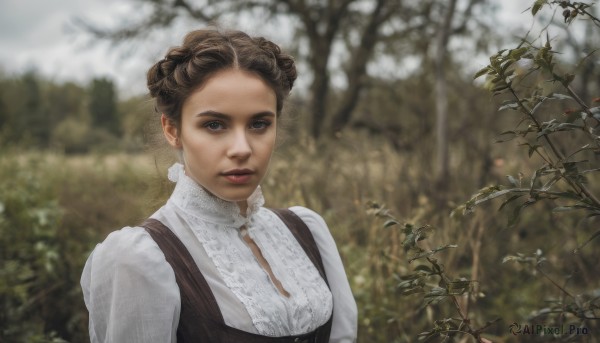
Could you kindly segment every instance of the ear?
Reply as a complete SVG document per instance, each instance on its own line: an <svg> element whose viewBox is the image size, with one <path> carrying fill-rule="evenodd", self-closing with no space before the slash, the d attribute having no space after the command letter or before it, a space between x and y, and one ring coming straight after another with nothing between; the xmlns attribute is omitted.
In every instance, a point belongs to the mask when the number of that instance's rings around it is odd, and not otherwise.
<svg viewBox="0 0 600 343"><path fill-rule="evenodd" d="M179 131L175 123L164 114L161 114L161 123L165 137L170 145L175 148L182 148L181 143L179 137Z"/></svg>

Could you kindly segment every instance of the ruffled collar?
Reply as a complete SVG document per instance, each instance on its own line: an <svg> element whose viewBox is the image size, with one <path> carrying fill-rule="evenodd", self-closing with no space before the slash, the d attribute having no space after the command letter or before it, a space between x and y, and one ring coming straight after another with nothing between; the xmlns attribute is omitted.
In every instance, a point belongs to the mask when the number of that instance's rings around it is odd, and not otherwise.
<svg viewBox="0 0 600 343"><path fill-rule="evenodd" d="M184 167L181 163L176 163L168 169L168 176L169 180L176 183L175 189L168 201L183 210L186 214L201 218L208 221L219 224L223 224L229 227L239 228L243 225L248 224L253 221L253 216L264 204L264 198L260 186L253 192L247 200L248 206L246 216L242 216L239 206L234 202L224 200L210 193L185 174Z"/></svg>

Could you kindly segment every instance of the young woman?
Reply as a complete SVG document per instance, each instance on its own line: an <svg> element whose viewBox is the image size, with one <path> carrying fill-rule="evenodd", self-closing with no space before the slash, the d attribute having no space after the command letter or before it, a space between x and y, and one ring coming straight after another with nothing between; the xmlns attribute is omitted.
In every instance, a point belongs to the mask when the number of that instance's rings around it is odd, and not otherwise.
<svg viewBox="0 0 600 343"><path fill-rule="evenodd" d="M300 206L277 210L264 208L260 184L268 168L275 143L278 122L284 102L297 77L293 59L272 42L237 31L199 30L187 34L182 45L173 48L148 71L148 88L156 103L166 140L179 153L181 161L169 169L168 178L177 184L168 202L140 226L124 228L111 234L97 246L87 261L81 280L85 302L90 314L89 329L92 342L134 343L139 342L355 342L357 326L357 310L337 248L325 222L317 213Z"/></svg>

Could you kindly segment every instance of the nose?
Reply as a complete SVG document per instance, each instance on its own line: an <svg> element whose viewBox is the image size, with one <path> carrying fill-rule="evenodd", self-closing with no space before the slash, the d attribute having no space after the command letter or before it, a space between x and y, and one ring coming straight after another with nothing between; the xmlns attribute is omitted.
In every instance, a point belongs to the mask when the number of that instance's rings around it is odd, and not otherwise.
<svg viewBox="0 0 600 343"><path fill-rule="evenodd" d="M248 158L251 155L252 151L249 140L245 131L246 130L237 130L232 133L231 143L228 150L227 154L229 158L244 159Z"/></svg>

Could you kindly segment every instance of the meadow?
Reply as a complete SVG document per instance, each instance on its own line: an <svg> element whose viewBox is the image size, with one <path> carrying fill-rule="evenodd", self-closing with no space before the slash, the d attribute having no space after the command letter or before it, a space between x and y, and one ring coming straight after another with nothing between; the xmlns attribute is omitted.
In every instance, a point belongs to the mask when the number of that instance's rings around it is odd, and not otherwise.
<svg viewBox="0 0 600 343"><path fill-rule="evenodd" d="M415 342L418 334L441 324L441 319L457 316L451 303L443 300L424 307L422 294L403 294L399 285L421 262L408 263L409 252L403 248L403 235L398 226L385 227L382 220L373 215L373 202L385 207L402 223L428 224L435 228L435 234L423 243L426 248L452 243L458 246L435 255L449 275L456 279L467 278L478 281L469 292L457 297L474 324L482 326L488 321L500 319L488 328L484 336L498 342L550 341L544 336L521 337L510 335L509 326L512 322L527 323L540 306L560 294L553 285L531 269L502 261L503 257L517 252L529 255L541 247L551 264L547 272L562 283L564 275L571 273L569 283L577 290L598 282L598 256L588 249L573 253L583 237L597 222L577 219L569 215L555 215L548 211L528 211L515 227L508 228L505 216L497 212L497 204L486 206L465 217L450 217L451 210L468 199L480 185L475 180L502 181L505 175L525 170L528 160L496 158L489 170L462 151L452 155L452 176L442 190L436 187L425 151L399 153L384 140L357 133L319 144L306 137L290 137L277 149L263 187L267 206L306 206L322 214L337 242L359 309L359 342ZM150 154L99 154L73 155L5 150L0 156L0 244L2 253L1 278L3 342L87 342L87 315L79 285L79 276L89 252L113 230L139 223L165 201L172 187L164 173L171 159ZM580 342L597 342L591 335L576 337ZM581 235L569 235L572 226L578 226ZM588 330L600 330L596 325Z"/></svg>
<svg viewBox="0 0 600 343"><path fill-rule="evenodd" d="M343 130L334 130L324 117L345 101L345 92L333 87L323 112L313 110L307 95L292 95L280 141L262 185L267 207L307 206L322 215L336 240L359 311L358 343L451 342L529 342L600 342L600 255L598 251L600 215L600 87L596 48L600 19L589 10L593 4L564 1L534 1L530 9L534 16L544 7L555 14L537 20L549 21L536 36L530 32L489 58L490 63L474 75L461 69L470 59L448 57L446 76L440 79L427 58L423 68L398 80L370 75L352 112L353 118ZM164 203L174 186L166 179L166 170L176 159L148 122L159 122L147 96L119 99L113 81L106 78L95 79L88 85L57 83L30 72L17 76L0 73L0 342L88 342L88 317L78 280L90 251L112 231L140 223ZM585 18L585 44L554 36L558 23L569 38L568 25ZM446 137L438 134L437 103L446 102ZM447 177L439 178L437 156L441 154L446 147L449 159ZM447 81L447 101L440 100L435 90L442 79ZM314 124L323 123L322 136L315 135Z"/></svg>

